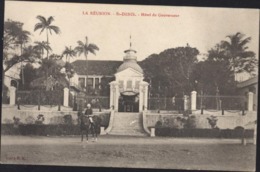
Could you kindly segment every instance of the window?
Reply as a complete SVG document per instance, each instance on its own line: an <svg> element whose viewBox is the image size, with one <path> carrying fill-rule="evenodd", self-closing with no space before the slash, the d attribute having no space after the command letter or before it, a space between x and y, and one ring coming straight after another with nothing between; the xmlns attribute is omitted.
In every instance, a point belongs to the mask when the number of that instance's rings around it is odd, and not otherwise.
<svg viewBox="0 0 260 172"><path fill-rule="evenodd" d="M127 87L126 89L132 89L132 82L133 81L129 80L127 82L126 88Z"/></svg>
<svg viewBox="0 0 260 172"><path fill-rule="evenodd" d="M124 85L124 81L122 80L120 80L119 83L119 88L121 88L122 89Z"/></svg>
<svg viewBox="0 0 260 172"><path fill-rule="evenodd" d="M87 80L87 84L88 86L93 88L93 78L88 78Z"/></svg>
<svg viewBox="0 0 260 172"><path fill-rule="evenodd" d="M136 81L135 84L135 89L139 89L140 81Z"/></svg>
<svg viewBox="0 0 260 172"><path fill-rule="evenodd" d="M85 86L85 78L79 78L79 86L82 88L86 87Z"/></svg>
<svg viewBox="0 0 260 172"><path fill-rule="evenodd" d="M95 87L96 89L99 88L99 78L95 78Z"/></svg>

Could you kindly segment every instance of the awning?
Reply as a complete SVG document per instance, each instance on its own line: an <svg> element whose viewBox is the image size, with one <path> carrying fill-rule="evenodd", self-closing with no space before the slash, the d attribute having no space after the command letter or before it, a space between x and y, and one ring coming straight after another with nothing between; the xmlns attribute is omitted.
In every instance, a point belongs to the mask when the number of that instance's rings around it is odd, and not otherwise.
<svg viewBox="0 0 260 172"><path fill-rule="evenodd" d="M138 92L130 91L125 91L120 93L123 95L126 96L134 96L138 94Z"/></svg>

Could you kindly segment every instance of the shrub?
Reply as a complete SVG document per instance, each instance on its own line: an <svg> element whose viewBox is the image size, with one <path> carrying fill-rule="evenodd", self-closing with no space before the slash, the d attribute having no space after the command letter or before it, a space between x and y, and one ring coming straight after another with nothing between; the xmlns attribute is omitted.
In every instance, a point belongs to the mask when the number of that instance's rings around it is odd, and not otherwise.
<svg viewBox="0 0 260 172"><path fill-rule="evenodd" d="M101 120L101 124L99 124L103 127L107 128L109 124L110 118L110 113L103 113L99 115L99 116Z"/></svg>
<svg viewBox="0 0 260 172"><path fill-rule="evenodd" d="M188 117L184 124L184 128L192 129L196 128L196 116L192 115L188 116Z"/></svg>
<svg viewBox="0 0 260 172"><path fill-rule="evenodd" d="M35 121L34 117L30 116L28 116L25 120L26 124L34 124L35 122Z"/></svg>
<svg viewBox="0 0 260 172"><path fill-rule="evenodd" d="M72 116L68 114L69 115L65 115L63 116L64 120L64 124L68 125L72 125L73 123Z"/></svg>
<svg viewBox="0 0 260 172"><path fill-rule="evenodd" d="M216 128L218 119L216 119L218 118L212 115L206 119L208 120L208 121L211 127L212 128Z"/></svg>
<svg viewBox="0 0 260 172"><path fill-rule="evenodd" d="M44 119L45 121L44 115L40 114L37 116L36 122L35 120L35 124L43 124Z"/></svg>

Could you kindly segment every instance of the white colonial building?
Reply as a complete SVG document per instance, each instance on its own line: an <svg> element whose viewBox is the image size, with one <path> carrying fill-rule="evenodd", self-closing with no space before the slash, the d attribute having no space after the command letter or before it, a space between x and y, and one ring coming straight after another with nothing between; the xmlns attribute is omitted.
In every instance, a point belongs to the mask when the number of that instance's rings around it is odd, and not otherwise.
<svg viewBox="0 0 260 172"><path fill-rule="evenodd" d="M148 100L148 83L144 81L143 71L142 69L137 63L136 51L130 48L131 49L126 50L125 53L126 54L123 59L124 60L122 64L120 65L115 74L115 81L110 82L110 106L111 106L116 110L114 111L125 112L138 112L146 109L147 108Z"/></svg>

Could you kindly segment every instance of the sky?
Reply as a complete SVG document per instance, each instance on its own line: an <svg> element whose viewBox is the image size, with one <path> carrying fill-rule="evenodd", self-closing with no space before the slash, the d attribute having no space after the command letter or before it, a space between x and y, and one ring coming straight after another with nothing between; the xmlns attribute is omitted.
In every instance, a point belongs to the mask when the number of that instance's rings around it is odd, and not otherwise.
<svg viewBox="0 0 260 172"><path fill-rule="evenodd" d="M87 35L89 39L89 42L97 45L100 49L95 55L89 54L88 59L95 60L123 60L124 50L128 49L130 45L130 34L131 36L132 48L137 51L137 60L140 61L154 53L159 53L166 49L189 45L197 48L200 52L200 59L205 55L209 49L213 47L222 40L227 39L225 36L239 32L243 33L247 36L253 38L248 45L249 49L255 52L258 59L259 35L259 9L212 8L160 6L134 5L112 5L71 3L37 2L5 1L5 20L9 19L24 23L23 29L31 32L32 43L35 41L46 41L46 33L39 34L39 31L34 32L34 25L39 22L36 16L41 15L47 18L52 15L55 20L52 24L59 27L61 31L60 35L52 34L49 39L54 54L61 54L65 47L68 46L76 47L78 40L84 41ZM137 16L120 16L116 13L127 13L134 14ZM104 14L110 13L110 15L90 15L91 12L101 12ZM142 13L151 14L156 16L142 16ZM84 55L73 59L84 59Z"/></svg>

